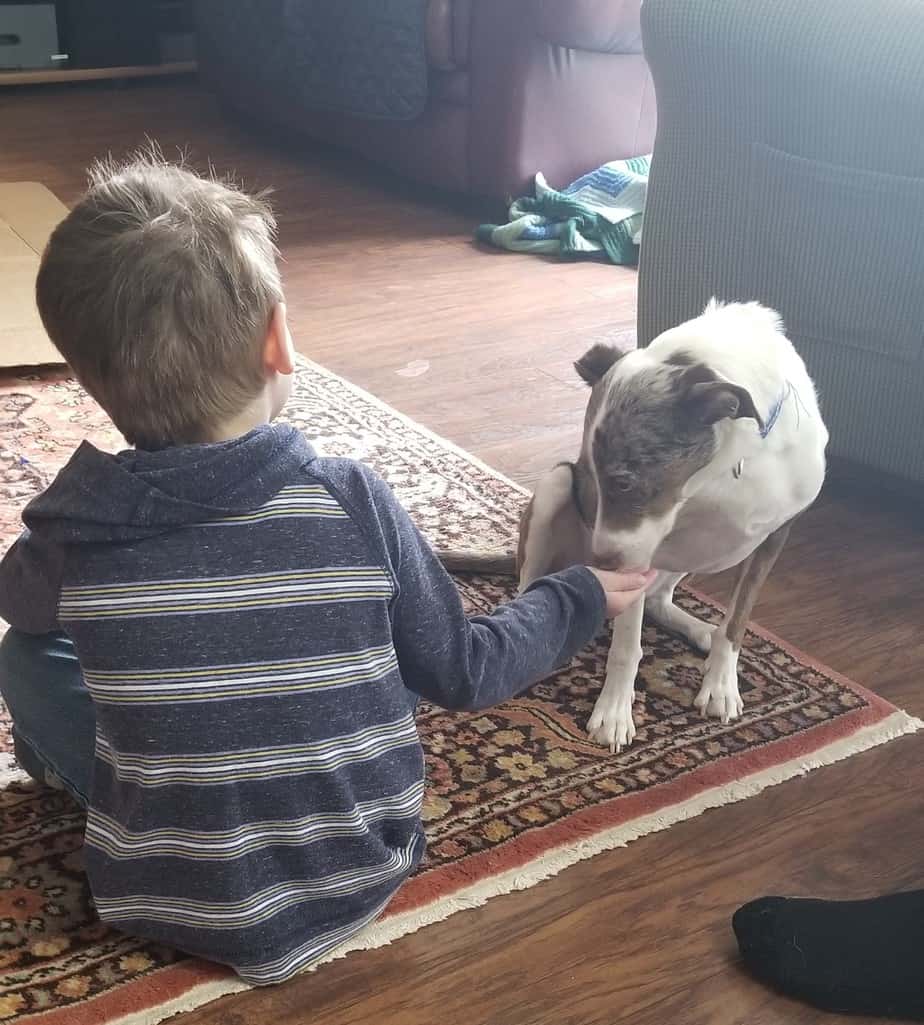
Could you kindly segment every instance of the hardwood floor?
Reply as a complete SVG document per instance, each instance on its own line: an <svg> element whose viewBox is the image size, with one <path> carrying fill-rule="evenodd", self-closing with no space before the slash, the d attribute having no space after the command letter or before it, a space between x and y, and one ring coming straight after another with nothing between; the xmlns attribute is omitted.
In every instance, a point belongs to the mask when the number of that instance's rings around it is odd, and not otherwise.
<svg viewBox="0 0 924 1025"><path fill-rule="evenodd" d="M924 885L924 736L900 740L580 864L545 884L494 901L382 949L349 957L276 989L226 998L177 1020L183 1025L345 1025L463 1022L469 1025L740 1025L789 1025L862 1020L827 1016L772 994L740 971L728 920L739 903L768 891L851 898ZM479 215L380 181L379 173L327 155L277 147L226 121L196 85L159 83L135 88L0 92L0 180L40 180L68 203L80 192L85 164L110 150L118 155L152 137L168 155L183 147L192 162L239 172L250 186L274 185L293 327L300 349L522 482L575 451L586 394L569 365L591 342L632 332L635 313L635 272L601 265L563 265L531 257L481 252L469 240ZM831 488L800 522L758 605L754 618L802 649L913 713L924 716L924 532L908 507ZM722 597L725 581L715 580L705 589Z"/></svg>

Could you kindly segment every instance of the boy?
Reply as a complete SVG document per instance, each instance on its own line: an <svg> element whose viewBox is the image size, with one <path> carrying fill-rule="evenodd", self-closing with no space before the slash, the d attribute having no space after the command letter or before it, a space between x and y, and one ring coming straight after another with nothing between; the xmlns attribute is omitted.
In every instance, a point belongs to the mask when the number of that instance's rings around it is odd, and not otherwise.
<svg viewBox="0 0 924 1025"><path fill-rule="evenodd" d="M448 708L475 709L505 700L565 662L596 635L603 621L639 598L649 577L572 569L543 580L489 617L465 618L456 588L383 482L360 463L318 458L298 431L272 422L288 398L294 358L277 267L272 214L261 200L152 159L96 168L88 194L56 229L43 256L36 297L46 329L84 387L97 399L134 449L113 457L83 443L50 487L25 509L26 530L0 566L0 614L13 627L0 650L0 686L13 716L17 755L33 776L58 778L87 806L86 869L98 913L119 928L231 966L249 983L276 983L309 965L376 918L422 856L423 757L413 718L418 695Z"/></svg>

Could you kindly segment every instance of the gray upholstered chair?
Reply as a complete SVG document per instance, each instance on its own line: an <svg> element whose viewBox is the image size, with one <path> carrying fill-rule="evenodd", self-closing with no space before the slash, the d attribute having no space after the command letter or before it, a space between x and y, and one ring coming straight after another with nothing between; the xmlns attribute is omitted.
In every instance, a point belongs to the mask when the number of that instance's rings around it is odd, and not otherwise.
<svg viewBox="0 0 924 1025"><path fill-rule="evenodd" d="M643 40L656 87L658 125L642 244L639 286L639 342L645 345L663 329L697 313L711 295L729 299L756 298L778 309L818 384L832 436L831 453L913 482L924 482L924 2L902 0L645 0L642 11Z"/></svg>

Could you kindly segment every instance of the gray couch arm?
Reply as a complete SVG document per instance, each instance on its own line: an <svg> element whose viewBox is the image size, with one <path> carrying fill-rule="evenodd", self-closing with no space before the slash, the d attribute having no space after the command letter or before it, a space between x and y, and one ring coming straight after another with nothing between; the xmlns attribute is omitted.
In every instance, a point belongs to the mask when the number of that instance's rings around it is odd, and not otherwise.
<svg viewBox="0 0 924 1025"><path fill-rule="evenodd" d="M658 125L642 244L639 285L639 339L643 345L667 327L697 313L708 298L758 299L777 308L820 387L834 453L908 479L924 480L924 167L924 5L910 0L719 0L646 0L642 9L643 39L657 94Z"/></svg>

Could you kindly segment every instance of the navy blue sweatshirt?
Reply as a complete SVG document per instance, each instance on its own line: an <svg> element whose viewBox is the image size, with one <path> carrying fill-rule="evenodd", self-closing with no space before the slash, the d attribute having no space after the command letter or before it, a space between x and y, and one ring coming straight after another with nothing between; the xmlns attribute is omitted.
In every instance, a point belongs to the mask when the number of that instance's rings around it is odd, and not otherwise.
<svg viewBox="0 0 924 1025"><path fill-rule="evenodd" d="M504 701L565 662L601 629L605 608L603 590L588 569L576 568L541 580L490 616L466 617L456 587L385 483L356 461L318 458L300 433L286 426L268 426L226 443L107 455L84 442L50 487L25 509L26 530L0 565L0 617L31 634L62 630L73 640L97 716L96 748L86 831L86 868L100 918L122 929L231 966L251 984L277 983L313 963L375 918L421 859L424 761L413 718L417 695L450 709L479 709Z"/></svg>

